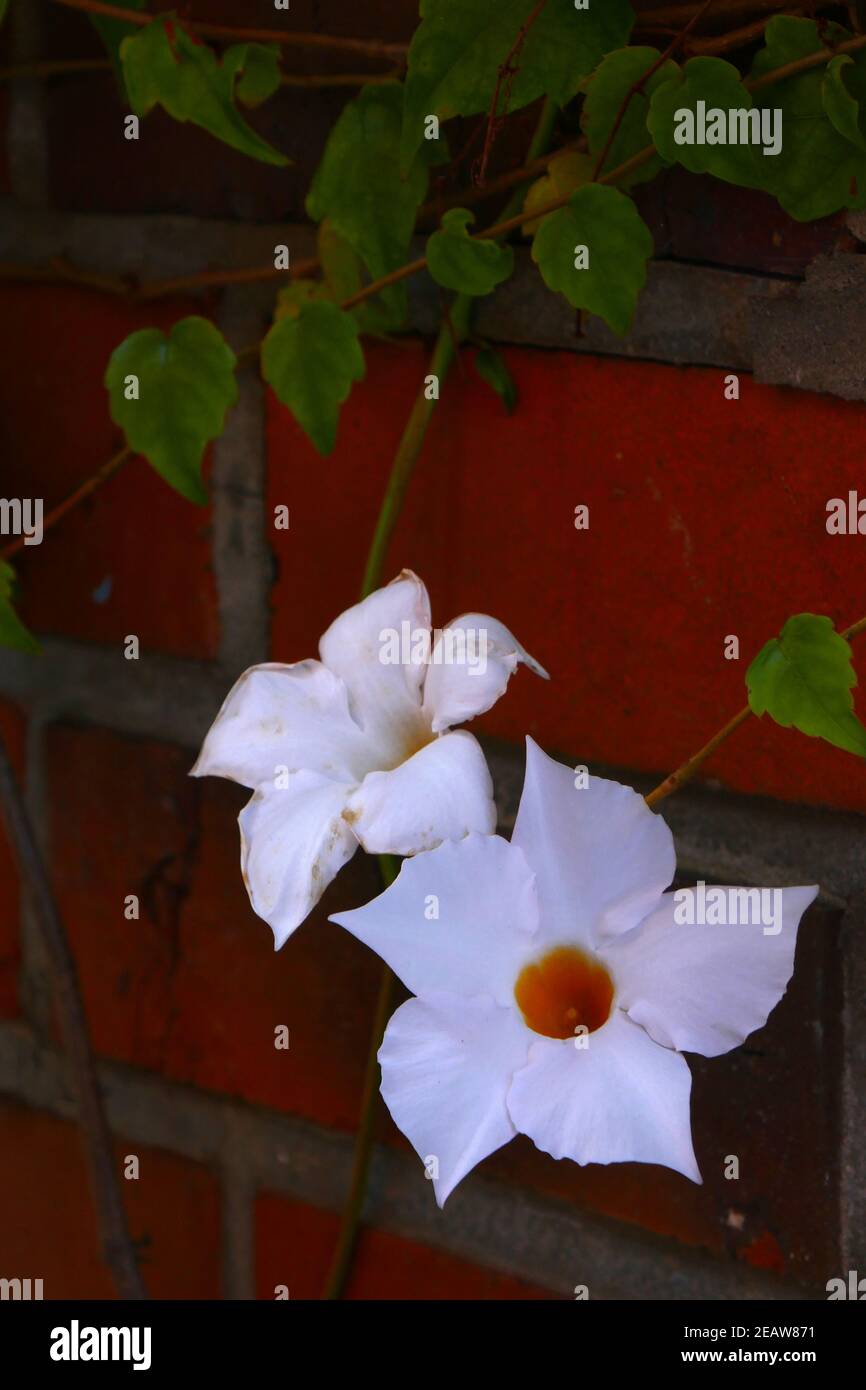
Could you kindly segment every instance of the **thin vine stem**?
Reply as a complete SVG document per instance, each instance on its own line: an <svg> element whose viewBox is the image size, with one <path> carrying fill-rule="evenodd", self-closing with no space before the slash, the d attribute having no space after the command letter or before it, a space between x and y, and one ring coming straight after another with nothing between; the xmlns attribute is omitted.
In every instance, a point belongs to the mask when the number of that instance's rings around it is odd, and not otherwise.
<svg viewBox="0 0 866 1390"><path fill-rule="evenodd" d="M788 9L789 0L718 0L713 18L718 21L726 18L735 19L758 12L770 13ZM642 11L636 17L636 25L638 29L659 25L680 23L699 8L699 4L695 3L690 5L672 4L653 10ZM825 9L834 7L838 0L818 0L815 8Z"/></svg>
<svg viewBox="0 0 866 1390"><path fill-rule="evenodd" d="M395 1002L397 979L387 965L381 975L371 1035L371 1044L366 1061L358 1128L356 1132L348 1197L336 1247L323 1296L325 1300L341 1299L350 1273L358 1236L372 1153L379 1082L378 1050ZM390 855L379 855L379 861L383 887L387 888L396 878L399 871L399 861Z"/></svg>
<svg viewBox="0 0 866 1390"><path fill-rule="evenodd" d="M54 525L73 508L93 492L104 482L118 471L133 455L132 450L125 445L92 475L84 481L56 507L45 516L42 525L43 533ZM23 535L17 537L0 552L0 559L9 560L25 546L26 539Z"/></svg>
<svg viewBox="0 0 866 1390"><path fill-rule="evenodd" d="M103 1259L110 1272L120 1299L144 1300L147 1294L135 1255L119 1181L110 1128L106 1116L102 1088L93 1055L75 961L29 813L4 742L0 736L0 806L22 885L33 909L34 917L47 957L55 1006L76 1106L78 1123L97 1214Z"/></svg>
<svg viewBox="0 0 866 1390"><path fill-rule="evenodd" d="M653 807L661 800L677 791L684 785L691 780L702 765L731 734L745 722L751 714L751 707L747 706L742 709L730 720L697 752L647 795L645 799L648 806Z"/></svg>
<svg viewBox="0 0 866 1390"><path fill-rule="evenodd" d="M693 778L703 764L752 714L751 708L747 705L732 718L696 753L666 778L645 797L646 803L651 807L678 790ZM866 631L866 616L841 631L839 635L849 642L855 637Z"/></svg>
<svg viewBox="0 0 866 1390"><path fill-rule="evenodd" d="M0 69L0 84L25 78L47 78L55 76L72 75L99 71L108 72L113 71L110 59L88 59L42 60L8 66Z"/></svg>
<svg viewBox="0 0 866 1390"><path fill-rule="evenodd" d="M0 69L0 84L25 78L48 78L97 72L108 73L113 72L113 65L109 59L92 59L43 60L20 64ZM281 86L320 89L386 84L399 78L402 73L402 67L392 72L377 74L343 73L337 74L315 74L279 73Z"/></svg>
<svg viewBox="0 0 866 1390"><path fill-rule="evenodd" d="M704 56L717 55L744 47L761 38L772 16L765 16L739 28L727 31L721 35L709 37L690 37L684 45L685 53L694 56ZM803 11L794 9L787 12L792 17L802 17Z"/></svg>
<svg viewBox="0 0 866 1390"><path fill-rule="evenodd" d="M208 288L257 283L286 278L286 272L271 265L262 267L244 267L232 270L207 271L144 283L132 295L133 299L143 301ZM292 265L289 279L301 278L310 274L319 267L319 258L309 258Z"/></svg>
<svg viewBox="0 0 866 1390"><path fill-rule="evenodd" d="M488 161L492 150L495 137L507 112L511 89L522 49L532 28L544 10L547 0L537 0L533 8L524 21L510 49L498 70L488 118L482 152L478 162L474 180L478 185L484 185ZM504 90L503 113L501 117L497 113L500 94Z"/></svg>
<svg viewBox="0 0 866 1390"><path fill-rule="evenodd" d="M361 594L363 599L381 583L387 550L402 508L407 489L437 403L423 389L417 396L395 456L367 559ZM450 324L441 325L430 361L428 374L436 377L441 387L454 359L457 345L464 338L468 328L472 302L469 296L459 295L451 307Z"/></svg>

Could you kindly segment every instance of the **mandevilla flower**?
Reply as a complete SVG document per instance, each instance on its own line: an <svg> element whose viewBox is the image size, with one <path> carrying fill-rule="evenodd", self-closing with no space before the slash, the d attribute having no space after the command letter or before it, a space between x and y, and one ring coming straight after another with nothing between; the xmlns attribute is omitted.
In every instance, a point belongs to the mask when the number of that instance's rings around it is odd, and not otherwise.
<svg viewBox="0 0 866 1390"><path fill-rule="evenodd" d="M270 663L250 668L233 686L207 736L191 774L223 776L255 790L239 817L242 870L253 908L272 928L278 950L312 909L329 883L361 844L368 852L410 855L474 831L493 832L496 821L489 770L476 738L452 726L489 709L499 699L519 661L546 675L502 624L484 615L466 614L432 635L429 598L418 576L407 571L338 617L320 640L320 657L289 665Z"/></svg>
<svg viewBox="0 0 866 1390"><path fill-rule="evenodd" d="M792 975L797 926L817 887L772 889L777 906L768 925L733 914L721 925L718 895L736 905L765 903L755 890L705 889L706 914L681 911L685 891L665 892L676 871L672 832L632 789L594 776L585 787L528 739L526 779L512 840L474 834L405 863L396 881L372 903L332 918L377 951L416 996L394 1012L379 1052L383 1096L394 1119L432 1173L439 1205L474 1166L520 1132L549 1154L582 1164L633 1161L663 1164L700 1183L690 1129L690 1074L683 1050L714 1057L736 1046L766 1021Z"/></svg>

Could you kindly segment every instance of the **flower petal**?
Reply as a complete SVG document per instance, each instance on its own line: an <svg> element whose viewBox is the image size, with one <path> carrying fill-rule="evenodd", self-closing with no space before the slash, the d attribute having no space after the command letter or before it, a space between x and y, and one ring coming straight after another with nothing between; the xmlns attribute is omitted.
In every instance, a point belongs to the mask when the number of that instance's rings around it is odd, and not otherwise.
<svg viewBox="0 0 866 1390"><path fill-rule="evenodd" d="M702 1182L693 1150L690 1122L691 1074L682 1055L656 1045L646 1033L617 1008L604 1027L586 1036L587 1048L578 1048L569 1040L540 1039L532 1044L528 1065L516 1073L508 1093L508 1110L518 1131L529 1136L537 1147L557 1158L569 1158L580 1164L636 1161L666 1165L698 1183Z"/></svg>
<svg viewBox="0 0 866 1390"><path fill-rule="evenodd" d="M472 834L457 843L447 842L431 852L404 862L396 881L378 897L359 909L334 915L332 919L377 952L413 993L425 995L438 989L465 996L486 994L514 1008L514 985L539 922L533 877L521 852L499 836Z"/></svg>
<svg viewBox="0 0 866 1390"><path fill-rule="evenodd" d="M424 687L423 709L435 734L490 709L504 693L511 675L522 660L538 675L548 680L548 674L525 650L505 626L497 620L482 614L465 614L448 624L435 641Z"/></svg>
<svg viewBox="0 0 866 1390"><path fill-rule="evenodd" d="M404 570L399 577L338 617L321 638L319 649L322 662L343 680L349 692L352 714L378 751L375 767L393 767L418 747L423 733L429 738L429 725L421 716L421 688L426 669L424 662L389 660L387 633L396 634L399 648L404 631L409 635L410 651L412 635L424 633L429 644L430 606L425 586L413 572Z"/></svg>
<svg viewBox="0 0 866 1390"><path fill-rule="evenodd" d="M407 1136L433 1179L437 1202L441 1207L457 1183L479 1162L511 1139L516 1134L506 1106L506 1094L512 1074L525 1063L531 1035L512 1009L499 1006L487 997L469 999L444 992L404 1003L390 1019L379 1054L382 1073L381 1093L398 1128Z"/></svg>
<svg viewBox="0 0 866 1390"><path fill-rule="evenodd" d="M412 854L433 848L446 839L459 839L472 830L493 833L496 823L492 781L481 747L473 736L461 729L439 737L390 772L371 771L349 799L349 816L358 839L369 853Z"/></svg>
<svg viewBox="0 0 866 1390"><path fill-rule="evenodd" d="M650 811L643 799L629 787L592 775L587 787L576 788L574 771L550 758L528 737L525 781L512 841L520 846L537 877L543 934L551 939L577 941L589 948L636 925L655 905L675 874L675 853L672 835L664 820Z"/></svg>
<svg viewBox="0 0 866 1390"><path fill-rule="evenodd" d="M252 788L272 783L279 767L292 772L307 768L338 781L359 782L373 764L364 736L349 714L347 691L342 681L318 661L309 660L290 665L269 663L249 668L232 687L207 735L191 776L222 776Z"/></svg>
<svg viewBox="0 0 866 1390"><path fill-rule="evenodd" d="M239 815L242 871L254 911L272 926L276 949L280 948L311 911L332 879L357 849L357 841L342 814L351 786L335 783L312 772L300 771L288 778L288 787L258 790Z"/></svg>
<svg viewBox="0 0 866 1390"><path fill-rule="evenodd" d="M732 1049L763 1024L784 993L793 971L797 931L801 916L817 894L817 886L781 889L781 930L765 932L761 924L704 925L679 923L675 920L676 894L667 892L658 908L636 929L614 942L602 952L615 977L619 1005L661 1045L713 1057Z"/></svg>

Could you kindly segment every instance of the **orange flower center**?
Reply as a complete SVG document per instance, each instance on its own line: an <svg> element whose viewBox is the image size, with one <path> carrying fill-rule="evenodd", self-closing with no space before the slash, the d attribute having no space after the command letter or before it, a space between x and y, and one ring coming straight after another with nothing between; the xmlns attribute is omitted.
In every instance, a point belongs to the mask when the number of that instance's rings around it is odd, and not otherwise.
<svg viewBox="0 0 866 1390"><path fill-rule="evenodd" d="M529 1028L542 1035L559 1039L573 1037L579 1028L592 1032L601 1027L609 1018L614 991L613 984L606 969L600 962L577 947L563 946L552 950L540 960L524 967L515 983L515 997Z"/></svg>

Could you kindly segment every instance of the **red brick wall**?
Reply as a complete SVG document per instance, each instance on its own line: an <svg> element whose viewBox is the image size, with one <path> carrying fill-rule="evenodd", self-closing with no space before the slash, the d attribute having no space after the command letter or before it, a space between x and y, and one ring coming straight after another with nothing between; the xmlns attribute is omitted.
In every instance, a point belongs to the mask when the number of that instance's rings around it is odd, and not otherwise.
<svg viewBox="0 0 866 1390"><path fill-rule="evenodd" d="M433 424L393 551L392 570L408 564L426 577L438 622L464 611L490 611L505 620L553 675L547 686L519 680L483 721L489 731L518 741L524 732L584 759L663 773L678 765L745 703L744 673L750 659L793 612L826 612L840 627L862 616L866 560L856 537L827 535L825 502L861 485L862 405L755 384L744 376L740 401L725 401L722 372L516 350L505 354L521 395L513 418L470 372L458 373ZM345 409L337 448L324 467L317 465L297 426L275 402L268 414L271 504L292 499L292 532L278 533L273 648L277 660L311 653L330 616L350 603L402 420L385 403L408 399L423 375L424 352L401 345L371 353L367 380ZM866 786L845 754L764 722L755 721L720 751L709 773L733 789L799 801L866 809ZM727 634L740 637L741 661L723 659ZM590 530L574 530L574 507L590 506Z"/></svg>
<svg viewBox="0 0 866 1390"><path fill-rule="evenodd" d="M855 538L826 536L824 503L862 484L863 405L743 381L740 401L723 399L723 372L520 348L505 352L521 397L512 419L464 364L445 388L390 555L390 571L411 564L429 583L436 622L473 608L500 616L552 673L548 686L521 675L479 729L517 744L527 731L548 748L634 773L665 774L742 705L747 660L790 614L807 608L843 623L863 616L866 562ZM194 749L170 742L155 716L145 737L94 726L85 708L46 717L39 796L52 877L77 964L96 1054L164 1082L349 1134L355 1126L378 969L376 959L325 919L376 892L375 867L358 857L281 955L248 904L238 869L236 815L245 795L226 783L187 779ZM481 1168L503 1190L550 1198L735 1265L740 1261L806 1283L836 1272L839 1028L837 921L831 911L813 912L792 989L764 1031L734 1055L694 1066L697 1155L709 1178L700 1190L663 1169L559 1165L519 1139ZM39 633L121 656L124 636L138 634L144 653L207 662L220 651L211 510L192 508L135 459L18 562L23 617ZM370 348L367 375L344 409L336 452L323 462L273 398L266 405L267 483L262 522L274 559L271 657L290 661L314 654L319 633L356 596L377 504L409 406L426 368L426 346L414 340ZM109 77L52 84L47 93L52 203L63 211L165 213L272 220L298 217L317 142L343 98L283 93L261 128L300 159L288 176L247 162L155 116L130 166ZM119 447L100 382L109 352L133 329L223 307L220 297L135 304L83 289L4 284L0 293L5 359L0 378L0 438L7 495L41 491L49 508ZM0 1108L0 1271L44 1277L48 1296L110 1297L78 1137L69 1122L11 1100ZM220 1175L210 1166L118 1138L116 1155L140 1154L142 1177L122 1187L151 1295L168 1298L219 1298L223 1239ZM752 720L706 769L709 777L735 793L863 812L866 784L848 755ZM350 1298L537 1298L550 1290L393 1233L372 1229L362 1238ZM292 1298L319 1295L336 1234L336 1214L265 1190L255 1202L257 1297L287 1283ZM0 1020L19 1019L20 903L13 863L0 837ZM740 231L728 263L764 270L781 254L763 201L713 191ZM59 57L97 51L82 17L52 10L45 51ZM719 259L712 231L697 231L693 210L674 229L682 256ZM404 36L414 4L366 6L363 27ZM26 710L3 704L0 726L23 776ZM816 246L802 232L784 250L789 273ZM721 1167L726 1153L740 1153L744 1175L733 1196ZM333 29L352 33L360 21L352 6L334 5ZM379 1139L403 1153L408 1146L381 1114ZM322 8L298 2L292 21L310 27ZM278 503L290 506L290 531L267 526ZM723 660L724 637L739 635L742 660ZM207 17L236 18L236 0L220 0ZM822 245L842 243L836 222L815 232ZM577 504L590 506L590 531L574 530ZM274 1050L273 1029L290 1026L290 1050ZM140 920L124 919L127 894L141 900ZM268 4L247 5L246 22L264 21ZM165 668L165 720L177 695Z"/></svg>
<svg viewBox="0 0 866 1390"><path fill-rule="evenodd" d="M17 1277L43 1278L45 1298L112 1298L115 1293L99 1247L96 1218L75 1126L31 1110L4 1105L0 1111L3 1139L0 1149L0 1182L3 1194L2 1256L4 1269L17 1271ZM119 1171L131 1151L140 1159L140 1179L123 1182L131 1232L151 1297L178 1299L214 1299L219 1297L219 1196L215 1178L204 1169L169 1154L129 1147L119 1138L114 1149Z"/></svg>

